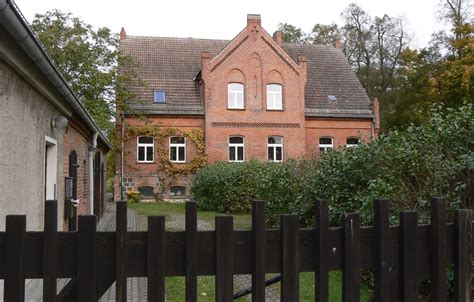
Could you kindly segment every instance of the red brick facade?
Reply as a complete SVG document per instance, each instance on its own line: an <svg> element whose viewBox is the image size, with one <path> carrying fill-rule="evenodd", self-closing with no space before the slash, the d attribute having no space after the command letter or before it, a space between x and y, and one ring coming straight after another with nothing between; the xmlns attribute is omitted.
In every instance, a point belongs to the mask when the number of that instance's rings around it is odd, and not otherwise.
<svg viewBox="0 0 474 302"><path fill-rule="evenodd" d="M281 47L281 34L277 32L274 39L261 27L259 15L249 15L246 28L220 51L214 56L205 51L201 52L200 73L196 76L204 111L202 115L151 114L147 116L150 124L181 129L199 128L204 130L207 162L225 161L229 160L229 136L239 136L244 138L244 146L245 160L268 160L268 152L267 139L272 136L283 137L283 159L316 155L319 151L319 138L324 137L332 137L334 148L346 145L347 138L356 138L367 141L378 134L378 102L374 104L372 113L368 116L312 116L307 109L308 73L308 62L305 56L299 54L296 61ZM137 138L133 137L125 141L124 146L125 153L124 180L125 189L135 189L144 186L156 187L160 185L157 179L160 173L157 169L156 163L137 163ZM228 109L228 83L243 83L244 106L239 109ZM282 88L282 110L268 110L267 105L267 84L279 84ZM115 198L120 198L120 154L116 156L117 172ZM191 160L196 151L191 143L186 149L186 163ZM177 178L176 185L187 187L186 195L189 191L188 178ZM132 125L143 123L126 114L124 123ZM169 150L168 140L159 143L164 150ZM162 197L169 198L169 192L163 192ZM127 39L124 30L121 39ZM116 130L120 136L120 123ZM350 90L344 93L350 96ZM367 101L366 108L370 109Z"/></svg>

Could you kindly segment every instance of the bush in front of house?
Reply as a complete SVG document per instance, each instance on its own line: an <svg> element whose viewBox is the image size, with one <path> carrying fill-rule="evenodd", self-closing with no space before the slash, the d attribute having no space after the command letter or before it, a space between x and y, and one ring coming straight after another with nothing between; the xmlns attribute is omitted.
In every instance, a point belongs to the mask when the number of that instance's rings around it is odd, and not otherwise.
<svg viewBox="0 0 474 302"><path fill-rule="evenodd" d="M286 213L298 214L302 225L310 225L313 221L313 206L316 198L326 198L329 203L331 225L340 225L342 213L359 212L364 224L371 224L373 220L373 200L378 197L391 198L391 223L396 223L398 211L416 208L421 222L427 221L429 216L429 201L432 196L443 196L448 198L448 208L472 208L474 195L474 109L472 104L466 104L457 110L445 109L439 106L432 108L429 119L421 126L412 125L403 130L394 130L371 143L353 148L343 148L324 153L318 158L288 160L282 163L274 163L254 161L242 163L233 163L221 162L209 165L196 174L191 190L200 208L228 213L250 212L252 199L266 200L266 216L269 223L273 225L278 224L280 215Z"/></svg>

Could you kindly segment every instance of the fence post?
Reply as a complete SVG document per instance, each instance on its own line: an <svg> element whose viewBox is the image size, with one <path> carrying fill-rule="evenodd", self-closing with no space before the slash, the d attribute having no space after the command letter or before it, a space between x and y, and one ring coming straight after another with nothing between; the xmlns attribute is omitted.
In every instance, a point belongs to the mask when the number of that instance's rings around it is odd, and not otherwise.
<svg viewBox="0 0 474 302"><path fill-rule="evenodd" d="M328 221L328 205L327 200L318 199L315 204L314 210L315 222L315 244L314 242L315 256L314 262L315 266L315 301L322 302L327 302L329 299L329 244L328 236L329 238Z"/></svg>
<svg viewBox="0 0 474 302"><path fill-rule="evenodd" d="M147 260L148 290L148 300L152 301L165 302L165 270L166 266L165 249L165 216L148 216Z"/></svg>
<svg viewBox="0 0 474 302"><path fill-rule="evenodd" d="M437 302L446 301L447 297L447 289L446 285L447 279L447 229L446 225L447 221L446 216L446 201L442 198L433 198L431 201L431 220L430 231L431 253L431 298L433 302Z"/></svg>
<svg viewBox="0 0 474 302"><path fill-rule="evenodd" d="M47 200L45 203L44 228L43 249L43 301L56 301L57 283L57 226L57 200Z"/></svg>
<svg viewBox="0 0 474 302"><path fill-rule="evenodd" d="M299 238L298 234L299 230L299 221L297 215L281 215L281 226L282 268L281 300L284 302L287 301L299 301L299 261L298 254Z"/></svg>
<svg viewBox="0 0 474 302"><path fill-rule="evenodd" d="M216 268L215 283L216 301L233 301L233 263L234 259L233 254L233 216L215 216L215 223L216 245Z"/></svg>
<svg viewBox="0 0 474 302"><path fill-rule="evenodd" d="M126 273L127 265L127 201L118 201L116 204L116 231L115 252L116 256L115 261L116 295L116 301L126 302L127 298L127 271Z"/></svg>
<svg viewBox="0 0 474 302"><path fill-rule="evenodd" d="M456 210L454 218L454 250L453 248L454 256L454 295L455 301L471 301L471 282L472 274L471 270L472 266L471 259L471 248L473 232L472 227L471 210Z"/></svg>
<svg viewBox="0 0 474 302"><path fill-rule="evenodd" d="M265 203L262 201L253 201L252 212L252 221L253 243L253 261L252 288L252 302L265 301L265 241Z"/></svg>
<svg viewBox="0 0 474 302"><path fill-rule="evenodd" d="M96 217L92 215L78 216L78 224L79 226L77 236L77 301L96 301Z"/></svg>
<svg viewBox="0 0 474 302"><path fill-rule="evenodd" d="M186 301L197 301L197 207L196 202L192 201L186 202L185 225L185 252L186 274Z"/></svg>
<svg viewBox="0 0 474 302"><path fill-rule="evenodd" d="M25 288L24 267L23 259L24 249L24 239L26 231L26 215L6 215L6 234L5 251L6 255L4 289L4 301L24 301Z"/></svg>
<svg viewBox="0 0 474 302"><path fill-rule="evenodd" d="M343 226L344 240L344 252L343 277L343 301L360 302L360 286L361 282L360 273L360 232L360 218L358 214L352 213L350 214L344 214L344 222Z"/></svg>
<svg viewBox="0 0 474 302"><path fill-rule="evenodd" d="M417 213L413 211L407 211L399 213L400 219L400 266L401 268L399 278L400 276L400 299L406 302L413 302L417 301L417 290L418 282L416 266L417 260Z"/></svg>
<svg viewBox="0 0 474 302"><path fill-rule="evenodd" d="M390 300L390 296L389 272L389 266L387 256L387 242L389 226L389 202L385 199L376 199L374 202L375 225L374 223L375 237L374 277L375 289L375 301L379 301L381 302Z"/></svg>

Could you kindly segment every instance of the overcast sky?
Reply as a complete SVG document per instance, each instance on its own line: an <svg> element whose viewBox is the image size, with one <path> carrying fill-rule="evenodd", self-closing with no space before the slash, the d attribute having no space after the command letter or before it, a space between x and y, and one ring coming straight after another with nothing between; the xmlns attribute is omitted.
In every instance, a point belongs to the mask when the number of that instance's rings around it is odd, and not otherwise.
<svg viewBox="0 0 474 302"><path fill-rule="evenodd" d="M420 47L426 46L430 39L431 33L442 27L436 19L436 12L439 6L439 0L359 0L355 1L343 0L315 0L311 1L293 0L241 0L237 1L195 0L191 1L175 0L157 0L153 1L137 0L131 1L113 0L16 0L17 4L29 22L33 19L35 13L42 13L55 8L65 12L70 12L93 26L106 26L119 33L121 27L125 28L126 32L131 35L187 37L225 39L231 39L239 33L246 24L246 17L247 13L261 14L263 27L271 34L277 29L278 23L289 23L302 28L304 32L309 32L316 23L329 24L333 22L342 23L340 14L350 3L355 2L372 16L381 16L385 14L392 16L403 16L407 19L409 27L414 34L413 46Z"/></svg>

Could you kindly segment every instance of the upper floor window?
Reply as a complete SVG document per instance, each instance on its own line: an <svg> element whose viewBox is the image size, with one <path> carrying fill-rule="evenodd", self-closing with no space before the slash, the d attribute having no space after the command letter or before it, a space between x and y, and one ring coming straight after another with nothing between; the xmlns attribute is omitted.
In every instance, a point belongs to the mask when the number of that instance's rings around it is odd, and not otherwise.
<svg viewBox="0 0 474 302"><path fill-rule="evenodd" d="M319 140L319 148L320 152L324 152L333 149L333 138L329 137L321 137Z"/></svg>
<svg viewBox="0 0 474 302"><path fill-rule="evenodd" d="M346 143L346 147L355 147L360 144L360 139L358 138L354 138L354 137L352 138L347 138Z"/></svg>
<svg viewBox="0 0 474 302"><path fill-rule="evenodd" d="M266 87L267 108L267 110L281 110L282 108L282 85L278 84L268 84Z"/></svg>
<svg viewBox="0 0 474 302"><path fill-rule="evenodd" d="M154 160L154 141L153 137L148 137L142 136L144 137L138 137L137 146L137 161L140 162L153 162Z"/></svg>
<svg viewBox="0 0 474 302"><path fill-rule="evenodd" d="M280 162L283 160L283 137L273 136L268 138L268 144L267 142L268 150L268 159L269 161Z"/></svg>
<svg viewBox="0 0 474 302"><path fill-rule="evenodd" d="M169 158L171 162L185 162L186 160L186 141L184 137L170 137L169 152Z"/></svg>
<svg viewBox="0 0 474 302"><path fill-rule="evenodd" d="M165 91L159 90L155 90L154 93L154 102L157 103L166 103L166 95Z"/></svg>
<svg viewBox="0 0 474 302"><path fill-rule="evenodd" d="M242 162L245 160L244 157L244 138L242 137L230 137L229 140L229 161L236 162Z"/></svg>
<svg viewBox="0 0 474 302"><path fill-rule="evenodd" d="M244 109L244 85L240 83L229 83L228 86L228 108L231 109Z"/></svg>

